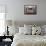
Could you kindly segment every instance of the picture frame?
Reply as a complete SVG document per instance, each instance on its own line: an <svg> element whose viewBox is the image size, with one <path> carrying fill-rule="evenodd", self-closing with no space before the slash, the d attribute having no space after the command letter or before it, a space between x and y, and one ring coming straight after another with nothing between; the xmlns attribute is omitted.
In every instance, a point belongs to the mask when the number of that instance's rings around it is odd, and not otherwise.
<svg viewBox="0 0 46 46"><path fill-rule="evenodd" d="M24 14L29 15L36 15L37 13L37 5L24 5Z"/></svg>

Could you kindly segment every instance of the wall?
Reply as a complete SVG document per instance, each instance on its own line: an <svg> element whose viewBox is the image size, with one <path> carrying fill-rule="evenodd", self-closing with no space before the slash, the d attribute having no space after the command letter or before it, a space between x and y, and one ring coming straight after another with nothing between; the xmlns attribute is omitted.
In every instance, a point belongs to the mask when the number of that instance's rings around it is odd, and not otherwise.
<svg viewBox="0 0 46 46"><path fill-rule="evenodd" d="M46 21L46 7L45 3L46 5L46 0L0 0L0 4L6 4L7 6L7 10L8 14L6 15L6 19L9 20L24 21ZM24 5L29 5L27 4L32 5L30 4L37 5L37 15L30 15L32 16L28 15L30 16L24 15Z"/></svg>

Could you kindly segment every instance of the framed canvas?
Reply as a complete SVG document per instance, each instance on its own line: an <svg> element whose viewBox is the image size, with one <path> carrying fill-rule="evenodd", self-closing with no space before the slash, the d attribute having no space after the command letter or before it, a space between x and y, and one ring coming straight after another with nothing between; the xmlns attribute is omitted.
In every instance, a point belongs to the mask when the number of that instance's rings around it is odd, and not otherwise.
<svg viewBox="0 0 46 46"><path fill-rule="evenodd" d="M37 5L24 5L24 14L30 15L34 15L37 14Z"/></svg>

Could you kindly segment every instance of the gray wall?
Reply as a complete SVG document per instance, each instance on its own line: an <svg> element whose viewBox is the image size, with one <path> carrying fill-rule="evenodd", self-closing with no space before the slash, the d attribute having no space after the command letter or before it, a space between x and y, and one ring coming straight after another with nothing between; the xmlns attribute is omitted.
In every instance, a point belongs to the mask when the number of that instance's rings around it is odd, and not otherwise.
<svg viewBox="0 0 46 46"><path fill-rule="evenodd" d="M7 12L8 12L6 16L6 19L9 20L24 21L46 21L46 0L0 0L0 4L6 4L7 6ZM30 4L35 5L37 5L37 15L30 15L32 16L28 15L30 16L24 15L24 5L32 5Z"/></svg>

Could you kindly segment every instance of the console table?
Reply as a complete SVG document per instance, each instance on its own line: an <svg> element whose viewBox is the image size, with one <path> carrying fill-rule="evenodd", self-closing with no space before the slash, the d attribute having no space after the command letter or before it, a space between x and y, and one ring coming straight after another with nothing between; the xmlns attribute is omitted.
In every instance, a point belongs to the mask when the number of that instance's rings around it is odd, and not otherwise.
<svg viewBox="0 0 46 46"><path fill-rule="evenodd" d="M11 46L12 42L13 42L13 36L0 36L0 46ZM5 38L10 38L12 41L3 41L3 39L7 39Z"/></svg>

